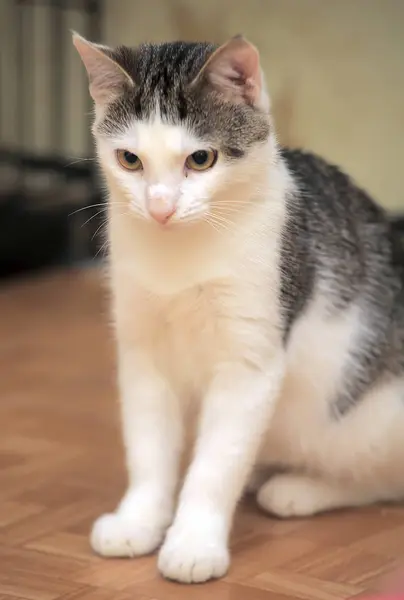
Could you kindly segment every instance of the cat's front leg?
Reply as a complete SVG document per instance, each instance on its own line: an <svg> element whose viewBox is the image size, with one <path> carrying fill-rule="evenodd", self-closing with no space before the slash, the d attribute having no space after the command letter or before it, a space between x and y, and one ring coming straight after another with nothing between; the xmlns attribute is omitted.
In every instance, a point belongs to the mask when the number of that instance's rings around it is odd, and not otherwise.
<svg viewBox="0 0 404 600"><path fill-rule="evenodd" d="M94 524L91 536L92 547L98 553L104 556L140 556L151 552L159 546L172 519L181 445L182 431L181 416L178 402L166 382L155 369L147 358L127 348L121 348L119 364L122 411L122 421L129 481L128 490L115 512L101 517Z"/></svg>
<svg viewBox="0 0 404 600"><path fill-rule="evenodd" d="M234 511L251 469L263 434L269 423L283 374L282 359L273 362L272 368L265 373L241 364L228 365L222 368L213 381L204 403L195 455L182 490L176 517L159 555L159 569L167 578L183 582L201 582L224 575L229 566L228 538Z"/></svg>

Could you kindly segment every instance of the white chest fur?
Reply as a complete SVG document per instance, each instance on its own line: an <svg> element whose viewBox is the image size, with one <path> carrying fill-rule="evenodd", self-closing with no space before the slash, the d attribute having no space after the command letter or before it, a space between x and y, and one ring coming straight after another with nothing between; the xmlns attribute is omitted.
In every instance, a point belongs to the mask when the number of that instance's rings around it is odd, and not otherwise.
<svg viewBox="0 0 404 600"><path fill-rule="evenodd" d="M260 290L250 282L237 280L233 278L221 278L196 285L175 294L162 296L122 281L116 299L116 316L119 339L134 345L150 356L158 368L178 391L189 390L202 392L217 365L229 361L238 361L261 365L270 360L270 356L280 344L279 315L276 299L271 296L271 287Z"/></svg>
<svg viewBox="0 0 404 600"><path fill-rule="evenodd" d="M163 231L112 219L110 228L112 288L115 296L115 314L118 330L118 339L125 340L148 353L163 372L180 388L185 384L198 388L204 385L217 363L235 360L264 364L280 345L279 274L279 236L274 234L274 217L269 232L262 214L258 214L253 227L237 228L233 231L218 233L204 226L176 231ZM280 224L283 212L278 210L275 215Z"/></svg>

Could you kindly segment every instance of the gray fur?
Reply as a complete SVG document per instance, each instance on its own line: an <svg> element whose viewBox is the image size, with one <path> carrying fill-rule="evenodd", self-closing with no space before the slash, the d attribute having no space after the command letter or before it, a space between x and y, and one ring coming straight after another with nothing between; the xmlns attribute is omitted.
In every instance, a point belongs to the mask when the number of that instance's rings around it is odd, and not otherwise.
<svg viewBox="0 0 404 600"><path fill-rule="evenodd" d="M340 417L351 409L369 387L382 378L389 378L404 371L404 298L402 269L396 262L396 245L391 226L383 210L378 206L340 170L312 154L284 149L282 154L301 192L288 201L288 223L284 232L282 259L282 302L285 320L285 340L295 320L308 304L316 289L328 297L330 319L354 303L360 306L364 332L361 339L352 341L352 346L341 382L341 389L330 407L334 416Z"/></svg>
<svg viewBox="0 0 404 600"><path fill-rule="evenodd" d="M280 293L284 319L284 344L288 343L289 334L294 324L317 292L327 296L330 319L354 303L360 306L363 325L361 339L353 340L340 389L331 405L331 414L337 419L353 408L367 390L379 380L396 376L404 371L404 314L403 269L396 263L394 237L384 212L340 170L310 153L283 149L281 155L293 176L299 192L287 200L287 221L283 234L281 262L282 276ZM105 117L98 126L100 133L109 134L126 126L131 118L146 119L158 108L166 122L181 123L213 143L232 161L245 156L252 145L263 142L269 137L268 117L253 106L224 102L202 77L199 87L190 87L191 83L215 48L213 44L176 42L156 45L145 44L136 49L122 47L110 52L110 56L122 66L135 82L134 88L126 87L122 96L109 107Z"/></svg>

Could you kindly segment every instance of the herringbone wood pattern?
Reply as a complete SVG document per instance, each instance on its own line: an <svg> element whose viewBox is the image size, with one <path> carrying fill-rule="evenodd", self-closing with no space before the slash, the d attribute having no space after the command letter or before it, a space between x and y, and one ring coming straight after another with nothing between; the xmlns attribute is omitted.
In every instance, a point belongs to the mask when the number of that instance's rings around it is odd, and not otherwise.
<svg viewBox="0 0 404 600"><path fill-rule="evenodd" d="M4 287L0 295L0 424L0 600L169 600L214 598L218 600L336 600L359 597L363 592L374 590L404 559L404 509L397 507L373 508L337 513L306 520L277 521L260 514L252 501L240 507L232 542L233 561L230 573L224 580L192 588L165 582L157 575L155 557L135 560L103 560L90 553L88 534L92 520L101 513L114 507L124 489L125 481L117 415L112 338L108 329L108 312L97 273L69 273Z"/></svg>

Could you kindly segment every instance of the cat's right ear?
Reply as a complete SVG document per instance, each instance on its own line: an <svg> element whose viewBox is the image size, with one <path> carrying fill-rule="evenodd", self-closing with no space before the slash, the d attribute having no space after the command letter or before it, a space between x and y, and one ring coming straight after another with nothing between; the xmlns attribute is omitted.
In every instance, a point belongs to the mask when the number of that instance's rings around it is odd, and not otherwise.
<svg viewBox="0 0 404 600"><path fill-rule="evenodd" d="M130 75L113 59L113 51L107 47L90 42L78 34L73 31L73 43L79 54L87 71L89 82L89 91L95 103L100 106L105 106L119 97L127 86L133 87L134 83Z"/></svg>

